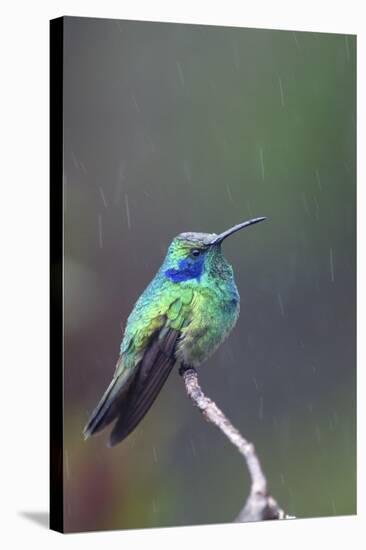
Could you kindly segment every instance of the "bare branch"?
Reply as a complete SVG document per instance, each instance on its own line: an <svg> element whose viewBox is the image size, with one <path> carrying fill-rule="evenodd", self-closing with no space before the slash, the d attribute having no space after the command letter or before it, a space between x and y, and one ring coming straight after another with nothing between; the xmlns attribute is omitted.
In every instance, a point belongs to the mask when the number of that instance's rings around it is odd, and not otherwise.
<svg viewBox="0 0 366 550"><path fill-rule="evenodd" d="M258 521L270 519L281 519L290 518L279 507L276 501L268 493L267 486L267 482L253 444L247 441L233 425L213 401L205 396L199 384L196 369L189 367L181 367L180 373L184 380L186 390L188 395L194 404L203 414L206 419L217 426L226 436L229 440L238 450L245 460L251 480L251 491L243 508L235 520L237 522L241 522Z"/></svg>

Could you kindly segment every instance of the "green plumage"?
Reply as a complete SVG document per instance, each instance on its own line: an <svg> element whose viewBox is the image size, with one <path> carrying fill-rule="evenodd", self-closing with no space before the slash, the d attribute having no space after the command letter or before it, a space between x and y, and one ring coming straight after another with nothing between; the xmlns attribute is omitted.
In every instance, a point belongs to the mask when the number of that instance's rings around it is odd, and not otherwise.
<svg viewBox="0 0 366 550"><path fill-rule="evenodd" d="M138 300L128 319L114 375L110 384L83 431L86 438L115 420L109 443L114 445L126 437L140 421L149 409L175 364L197 367L209 357L223 341L235 325L239 314L239 295L234 281L232 268L222 254L221 243L229 234L263 219L259 218L241 224L222 234L184 233L174 239L163 263L155 277Z"/></svg>

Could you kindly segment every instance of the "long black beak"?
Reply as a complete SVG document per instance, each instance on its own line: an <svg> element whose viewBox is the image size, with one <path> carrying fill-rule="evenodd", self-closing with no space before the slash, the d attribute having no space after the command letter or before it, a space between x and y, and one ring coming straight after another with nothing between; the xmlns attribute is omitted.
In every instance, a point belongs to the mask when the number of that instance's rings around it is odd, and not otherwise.
<svg viewBox="0 0 366 550"><path fill-rule="evenodd" d="M229 236L236 232L249 226L258 223L267 219L266 217L259 217L244 222L240 224L236 225L222 233L218 235L212 240L210 244L213 245L219 244L225 239Z"/></svg>

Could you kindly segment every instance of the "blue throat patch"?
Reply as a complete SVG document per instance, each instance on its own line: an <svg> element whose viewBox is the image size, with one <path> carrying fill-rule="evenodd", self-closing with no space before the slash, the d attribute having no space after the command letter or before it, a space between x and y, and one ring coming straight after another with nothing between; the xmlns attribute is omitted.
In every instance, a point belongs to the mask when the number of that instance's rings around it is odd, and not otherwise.
<svg viewBox="0 0 366 550"><path fill-rule="evenodd" d="M186 258L180 261L178 265L178 269L169 269L164 272L165 276L177 283L193 279L199 281L204 269L204 255L202 255L197 258L198 259Z"/></svg>

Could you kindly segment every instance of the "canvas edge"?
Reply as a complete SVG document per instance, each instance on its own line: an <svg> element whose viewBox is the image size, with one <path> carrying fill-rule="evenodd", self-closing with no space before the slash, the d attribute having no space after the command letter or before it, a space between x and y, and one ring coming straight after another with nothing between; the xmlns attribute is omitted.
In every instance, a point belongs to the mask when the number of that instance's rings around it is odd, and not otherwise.
<svg viewBox="0 0 366 550"><path fill-rule="evenodd" d="M63 65L64 33L64 18L60 17L50 21L50 155L50 306L50 437L50 476L49 503L50 507L49 524L50 529L60 532L64 532L63 451Z"/></svg>

